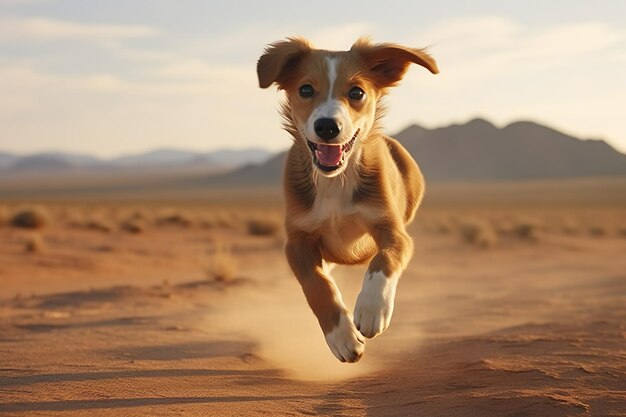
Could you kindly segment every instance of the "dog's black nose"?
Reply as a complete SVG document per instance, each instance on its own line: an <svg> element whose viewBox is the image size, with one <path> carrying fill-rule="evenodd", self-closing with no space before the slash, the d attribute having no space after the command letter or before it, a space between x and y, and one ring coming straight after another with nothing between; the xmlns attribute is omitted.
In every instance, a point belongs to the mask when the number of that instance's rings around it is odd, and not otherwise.
<svg viewBox="0 0 626 417"><path fill-rule="evenodd" d="M319 118L314 123L314 129L317 135L322 139L326 141L329 141L335 138L339 133L341 129L337 124L335 120L330 118Z"/></svg>

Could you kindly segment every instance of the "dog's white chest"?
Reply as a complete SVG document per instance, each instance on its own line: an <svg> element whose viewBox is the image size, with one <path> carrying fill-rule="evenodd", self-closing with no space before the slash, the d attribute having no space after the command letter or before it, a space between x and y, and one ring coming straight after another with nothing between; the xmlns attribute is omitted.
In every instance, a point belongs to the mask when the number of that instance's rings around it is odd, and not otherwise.
<svg viewBox="0 0 626 417"><path fill-rule="evenodd" d="M346 182L336 180L328 183L324 183L319 185L313 205L309 211L305 213L296 221L299 227L309 232L313 232L321 228L323 228L329 232L338 230L343 222L350 217L358 213L353 201L353 187Z"/></svg>

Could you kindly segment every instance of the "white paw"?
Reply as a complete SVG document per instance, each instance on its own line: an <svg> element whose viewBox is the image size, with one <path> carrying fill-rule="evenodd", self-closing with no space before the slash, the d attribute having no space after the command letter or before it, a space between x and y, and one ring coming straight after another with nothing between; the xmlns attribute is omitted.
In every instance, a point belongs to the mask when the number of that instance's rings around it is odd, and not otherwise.
<svg viewBox="0 0 626 417"><path fill-rule="evenodd" d="M389 326L394 308L394 303L396 288L398 280L398 276L387 277L380 271L372 273L368 271L364 281L362 289L357 299L354 312L355 324L360 333L365 337L372 338L383 332Z"/></svg>
<svg viewBox="0 0 626 417"><path fill-rule="evenodd" d="M326 342L334 355L342 362L357 362L362 356L364 352L365 344L363 337L356 328L348 314L346 313L340 316L339 324L330 332L325 335Z"/></svg>

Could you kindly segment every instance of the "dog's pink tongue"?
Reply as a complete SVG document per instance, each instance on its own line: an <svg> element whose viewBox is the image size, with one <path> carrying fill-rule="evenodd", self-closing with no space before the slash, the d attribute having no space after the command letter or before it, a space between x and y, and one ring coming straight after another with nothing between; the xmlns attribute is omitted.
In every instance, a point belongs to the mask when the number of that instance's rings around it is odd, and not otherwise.
<svg viewBox="0 0 626 417"><path fill-rule="evenodd" d="M342 150L340 145L329 145L317 144L316 156L319 162L327 166L335 166L339 164L341 160Z"/></svg>

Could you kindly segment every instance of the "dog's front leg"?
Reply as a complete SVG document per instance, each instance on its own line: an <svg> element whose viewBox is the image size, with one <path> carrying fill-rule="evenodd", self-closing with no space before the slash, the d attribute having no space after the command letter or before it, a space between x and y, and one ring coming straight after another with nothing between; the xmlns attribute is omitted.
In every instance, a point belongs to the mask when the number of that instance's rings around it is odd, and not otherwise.
<svg viewBox="0 0 626 417"><path fill-rule="evenodd" d="M355 362L360 359L364 351L364 339L355 326L349 312L343 303L340 292L333 281L324 269L321 254L316 242L311 242L302 235L291 235L286 246L286 255L289 263L302 288L308 303L318 320L328 345L333 354L342 362Z"/></svg>
<svg viewBox="0 0 626 417"><path fill-rule="evenodd" d="M373 227L371 233L378 247L378 252L370 263L363 284L362 289L357 299L354 316L356 326L362 335L372 338L383 332L389 326L394 308L394 303L397 283L400 275L405 268L412 254L413 248L412 240L406 232L404 224L398 219L385 219Z"/></svg>

